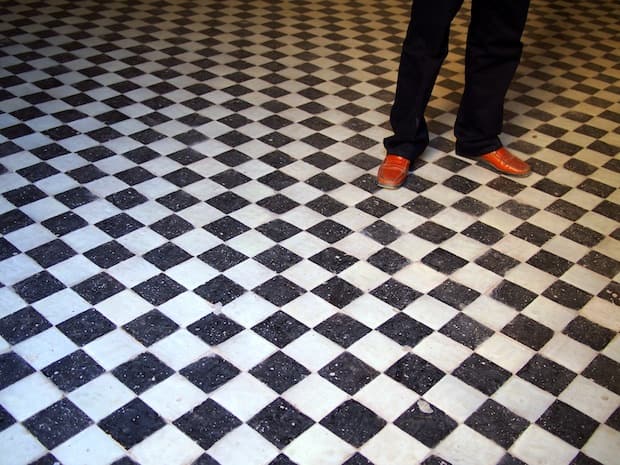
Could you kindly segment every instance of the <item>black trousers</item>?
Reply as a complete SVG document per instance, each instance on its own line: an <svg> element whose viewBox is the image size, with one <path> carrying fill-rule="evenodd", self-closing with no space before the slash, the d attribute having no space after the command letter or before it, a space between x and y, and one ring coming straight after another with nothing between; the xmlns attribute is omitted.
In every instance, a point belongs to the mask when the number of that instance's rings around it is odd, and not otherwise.
<svg viewBox="0 0 620 465"><path fill-rule="evenodd" d="M493 151L502 146L498 136L502 131L504 98L520 60L522 48L521 38L529 6L529 0L472 0L471 15L467 38L465 73L465 85L454 129L456 138L456 154L473 157ZM450 25L462 5L463 0L414 0L408 30L404 41L398 75L395 98L390 117L393 134L383 141L388 153L413 159L421 154L429 143L429 137L424 113L441 66L448 52Z"/></svg>

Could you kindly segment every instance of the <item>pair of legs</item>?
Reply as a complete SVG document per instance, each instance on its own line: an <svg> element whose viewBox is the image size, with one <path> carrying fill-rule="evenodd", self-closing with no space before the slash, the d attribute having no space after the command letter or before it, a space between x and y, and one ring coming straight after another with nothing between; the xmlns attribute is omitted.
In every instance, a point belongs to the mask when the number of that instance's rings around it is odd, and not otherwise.
<svg viewBox="0 0 620 465"><path fill-rule="evenodd" d="M529 0L472 0L471 16L467 39L465 74L465 85L454 129L456 138L456 154L469 157L477 157L499 149L502 145L499 139L502 128L504 98L520 60L522 48L521 37L526 22ZM441 66L448 52L450 25L462 5L463 0L413 0L411 18L403 47L399 69L395 99L390 116L390 122L394 133L383 141L388 153L411 160L420 155L428 145L429 139L424 113Z"/></svg>

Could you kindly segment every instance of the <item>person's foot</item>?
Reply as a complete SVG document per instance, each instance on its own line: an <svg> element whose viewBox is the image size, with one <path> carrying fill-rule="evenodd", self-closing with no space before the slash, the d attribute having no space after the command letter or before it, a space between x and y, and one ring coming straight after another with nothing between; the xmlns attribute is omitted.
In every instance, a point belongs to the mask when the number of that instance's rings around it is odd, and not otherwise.
<svg viewBox="0 0 620 465"><path fill-rule="evenodd" d="M520 177L528 176L531 172L531 167L526 163L511 153L503 146L496 150L476 158L481 162L496 171L503 174Z"/></svg>
<svg viewBox="0 0 620 465"><path fill-rule="evenodd" d="M410 161L406 158L397 155L387 154L383 162L378 171L377 182L380 187L391 189L395 189L401 186L405 181L409 171Z"/></svg>

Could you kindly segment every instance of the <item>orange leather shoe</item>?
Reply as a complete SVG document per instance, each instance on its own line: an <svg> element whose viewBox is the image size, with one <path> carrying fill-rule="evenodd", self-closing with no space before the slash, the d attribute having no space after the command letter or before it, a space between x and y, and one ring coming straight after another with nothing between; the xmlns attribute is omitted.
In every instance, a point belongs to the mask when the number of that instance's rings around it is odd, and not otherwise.
<svg viewBox="0 0 620 465"><path fill-rule="evenodd" d="M391 189L395 189L402 185L405 181L409 172L410 161L406 158L397 155L387 154L383 162L378 171L377 182L380 187Z"/></svg>
<svg viewBox="0 0 620 465"><path fill-rule="evenodd" d="M531 168L528 164L512 154L505 147L501 147L498 149L476 158L480 161L494 170L500 173L513 176L522 177L528 176L531 172Z"/></svg>

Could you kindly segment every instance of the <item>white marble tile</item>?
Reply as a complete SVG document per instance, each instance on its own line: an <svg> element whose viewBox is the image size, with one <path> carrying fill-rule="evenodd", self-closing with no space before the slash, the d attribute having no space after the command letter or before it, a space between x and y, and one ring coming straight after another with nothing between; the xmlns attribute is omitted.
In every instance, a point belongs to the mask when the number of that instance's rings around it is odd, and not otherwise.
<svg viewBox="0 0 620 465"><path fill-rule="evenodd" d="M77 346L55 327L52 327L15 345L13 350L25 360L34 368L39 370L60 359L76 350Z"/></svg>
<svg viewBox="0 0 620 465"><path fill-rule="evenodd" d="M69 439L54 449L54 456L61 460L63 464L70 465L106 465L119 458L123 457L125 451L120 445L98 427L94 425L82 431Z"/></svg>
<svg viewBox="0 0 620 465"><path fill-rule="evenodd" d="M355 449L350 445L343 441L319 424L315 424L299 436L283 449L283 452L294 462L306 465L339 465L354 453Z"/></svg>
<svg viewBox="0 0 620 465"><path fill-rule="evenodd" d="M411 463L421 463L429 451L427 447L392 424L388 424L378 433L365 444L361 447L360 452L372 462L377 465L387 465Z"/></svg>
<svg viewBox="0 0 620 465"><path fill-rule="evenodd" d="M389 422L393 422L419 399L419 395L384 374L380 374L352 397L376 413L382 418Z"/></svg>
<svg viewBox="0 0 620 465"><path fill-rule="evenodd" d="M35 372L0 391L0 403L17 421L23 421L40 411L48 407L63 397L63 393L56 387L52 381L39 372Z"/></svg>
<svg viewBox="0 0 620 465"><path fill-rule="evenodd" d="M285 400L311 418L316 422L318 422L333 410L348 399L348 395L320 376L316 373L312 373L285 392L282 396Z"/></svg>
<svg viewBox="0 0 620 465"><path fill-rule="evenodd" d="M512 411L531 422L535 422L549 407L553 403L555 399L553 395L543 390L520 378L513 376L493 394L492 398Z"/></svg>
<svg viewBox="0 0 620 465"><path fill-rule="evenodd" d="M171 425L166 425L131 449L131 455L136 458L141 465L158 465L164 463L172 465L183 465L191 463L203 453L203 449L197 444L175 427Z"/></svg>
<svg viewBox="0 0 620 465"><path fill-rule="evenodd" d="M528 464L539 465L568 465L578 453L578 450L536 425L531 425L517 440L510 449L512 455Z"/></svg>
<svg viewBox="0 0 620 465"><path fill-rule="evenodd" d="M140 398L167 421L173 421L202 403L207 399L207 395L184 377L176 373L157 384L141 394Z"/></svg>

